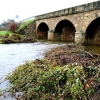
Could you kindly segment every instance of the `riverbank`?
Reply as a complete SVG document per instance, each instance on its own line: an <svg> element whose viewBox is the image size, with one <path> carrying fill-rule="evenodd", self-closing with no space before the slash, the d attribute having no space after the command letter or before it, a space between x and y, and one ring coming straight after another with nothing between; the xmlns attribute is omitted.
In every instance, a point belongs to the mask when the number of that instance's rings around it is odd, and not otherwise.
<svg viewBox="0 0 100 100"><path fill-rule="evenodd" d="M27 35L26 37L26 34L22 32L19 31L21 30L26 27L26 26L34 21L33 18L32 20L24 21L26 22L16 23L14 20L12 23L12 20L8 20L8 22L5 22L3 27L3 23L2 26L3 28L0 29L0 44L16 43L28 43L26 42L30 43L28 42L32 43L35 42L35 39L33 39L33 36ZM28 31L27 33L29 33Z"/></svg>
<svg viewBox="0 0 100 100"><path fill-rule="evenodd" d="M28 42L32 43L37 41L31 37L27 37L24 35L19 34L15 33L12 33L7 31L1 31L0 33L0 44L4 44L17 43L30 43ZM2 32L4 33L5 32L5 34L3 35L1 35Z"/></svg>
<svg viewBox="0 0 100 100"><path fill-rule="evenodd" d="M8 76L8 78L11 84L12 84L10 90L12 92L23 92L22 98L30 100L32 99L39 100L44 100L48 99L53 100L66 100L64 99L68 98L68 100L76 99L77 100L92 100L92 98L94 98L93 100L97 100L97 98L100 98L99 96L100 92L100 57L99 55L92 52L91 53L89 52L84 51L83 46L79 45L72 44L68 44L68 45L53 49L47 53L46 53L45 57L41 60L37 59L36 60L31 62L27 62L24 64L18 67L13 73Z"/></svg>

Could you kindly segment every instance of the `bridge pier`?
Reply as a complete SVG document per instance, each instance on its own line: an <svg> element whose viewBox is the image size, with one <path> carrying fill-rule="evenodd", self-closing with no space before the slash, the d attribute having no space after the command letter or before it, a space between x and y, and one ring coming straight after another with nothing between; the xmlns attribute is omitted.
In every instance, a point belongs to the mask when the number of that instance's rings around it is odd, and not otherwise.
<svg viewBox="0 0 100 100"><path fill-rule="evenodd" d="M97 2L92 2L90 3L77 6L64 9L53 12L48 13L36 16L35 15L36 25L36 32L39 28L40 32L41 30L45 31L44 30L49 34L46 35L48 35L46 39L51 40L60 41L73 42L80 43L84 42L91 44L95 44L100 45L100 1L95 1ZM53 29L53 31L48 31L49 29ZM42 35L43 37L43 34Z"/></svg>
<svg viewBox="0 0 100 100"><path fill-rule="evenodd" d="M49 30L48 33L48 40L54 40L54 31L53 30Z"/></svg>
<svg viewBox="0 0 100 100"><path fill-rule="evenodd" d="M82 34L85 34L81 31L76 31L75 34L75 43L83 43L85 37L86 36Z"/></svg>
<svg viewBox="0 0 100 100"><path fill-rule="evenodd" d="M84 42L85 35L83 35L84 33L82 31L77 31L75 32L75 43L83 43ZM56 38L55 37L54 34L56 34L56 33L54 33L54 31L53 30L50 30L48 31L48 40L52 41L55 40L55 39L58 40L58 39L56 35ZM58 34L57 35L58 35Z"/></svg>

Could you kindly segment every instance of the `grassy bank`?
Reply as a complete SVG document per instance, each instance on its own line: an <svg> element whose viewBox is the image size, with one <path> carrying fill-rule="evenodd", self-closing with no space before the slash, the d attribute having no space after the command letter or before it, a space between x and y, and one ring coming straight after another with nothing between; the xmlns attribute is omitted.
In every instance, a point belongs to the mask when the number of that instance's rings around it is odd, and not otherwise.
<svg viewBox="0 0 100 100"><path fill-rule="evenodd" d="M13 32L9 31L0 31L0 36L6 36L4 35L9 34L9 36L12 36L13 34Z"/></svg>
<svg viewBox="0 0 100 100"><path fill-rule="evenodd" d="M4 41L2 41L4 37L8 36L11 37L14 33L13 32L4 30L5 31L0 31L0 44L4 43L2 42Z"/></svg>
<svg viewBox="0 0 100 100"><path fill-rule="evenodd" d="M17 32L29 24L34 21L33 18L32 20L24 21L26 22L21 22L21 23L20 27L15 31Z"/></svg>
<svg viewBox="0 0 100 100"><path fill-rule="evenodd" d="M0 31L0 44L5 43L14 43L27 42L32 42L36 41L31 38L26 38L25 35L18 34L16 33L20 30L32 22L34 21L32 20L27 20L29 21L22 22L18 29L14 31L17 32L15 33L14 33L10 31L5 31L7 30Z"/></svg>

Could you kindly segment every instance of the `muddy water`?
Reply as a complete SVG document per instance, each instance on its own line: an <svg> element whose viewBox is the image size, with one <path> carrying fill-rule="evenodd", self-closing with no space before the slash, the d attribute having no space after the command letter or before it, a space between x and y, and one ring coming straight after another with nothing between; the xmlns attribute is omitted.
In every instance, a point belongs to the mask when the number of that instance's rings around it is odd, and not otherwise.
<svg viewBox="0 0 100 100"><path fill-rule="evenodd" d="M26 62L24 61L29 61L34 60L38 58L42 58L43 57L45 52L49 50L51 49L49 48L54 48L59 46L66 45L66 44L59 43L43 42L37 42L35 43L29 43L13 44L0 44L0 83L3 81L7 74L12 72L16 67L24 63ZM7 85L8 81L5 81L1 84L0 85L0 90L7 88ZM0 100L14 100L16 99L10 96L7 96L7 98L1 97L0 96Z"/></svg>
<svg viewBox="0 0 100 100"><path fill-rule="evenodd" d="M46 52L52 48L54 48L60 46L66 45L66 43L60 43L56 42L58 43L50 42L37 42L35 43L29 43L13 44L0 44L0 81L1 85L0 83L0 90L7 88L8 81L5 81L4 80L4 79L8 73L10 73L18 66L24 63L26 62L24 61L29 61L34 60L38 58L42 58L43 57L45 52ZM94 51L92 52L99 53L100 55L100 46L86 46L85 49L87 51ZM6 98L2 97L0 97L0 100L16 100L15 98L7 95L7 97ZM3 80L5 82L1 83Z"/></svg>
<svg viewBox="0 0 100 100"><path fill-rule="evenodd" d="M100 46L99 45L97 46L93 46L95 45L89 46L90 45L86 46L85 45L85 50L91 52L89 51L94 52L96 52L94 53L100 54Z"/></svg>

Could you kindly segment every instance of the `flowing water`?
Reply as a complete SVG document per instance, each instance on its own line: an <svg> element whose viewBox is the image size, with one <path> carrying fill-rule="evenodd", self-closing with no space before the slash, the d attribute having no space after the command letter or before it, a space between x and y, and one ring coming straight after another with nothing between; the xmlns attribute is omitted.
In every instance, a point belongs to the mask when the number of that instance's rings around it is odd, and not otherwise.
<svg viewBox="0 0 100 100"><path fill-rule="evenodd" d="M66 45L66 43L62 43L46 42L38 42L34 43L29 43L13 44L0 44L0 85L0 90L7 88L8 81L5 81L4 80L4 79L8 73L10 73L18 66L24 63L26 62L24 61L29 61L34 60L39 58L43 58L45 53L46 52L52 48L54 48L60 46ZM98 46L89 46L87 47L86 45L85 50L88 51L92 51L96 53L99 53L100 55L100 46L96 47ZM0 96L0 100L17 100L13 97L9 96L6 97L8 98L4 98L3 95L1 98ZM5 82L1 83L3 81Z"/></svg>
<svg viewBox="0 0 100 100"><path fill-rule="evenodd" d="M37 42L35 43L29 43L13 44L0 44L0 81L1 85L0 83L0 90L7 88L7 86L6 86L8 82L9 81L5 81L4 80L4 79L8 73L10 73L18 66L24 63L26 62L24 61L29 61L44 57L44 53L51 49L52 48L54 48L60 46L67 45L65 44L60 43L44 42ZM1 97L0 96L0 100L14 100L16 99L10 96L7 96L7 98ZM5 82L1 83L2 81L3 81Z"/></svg>

